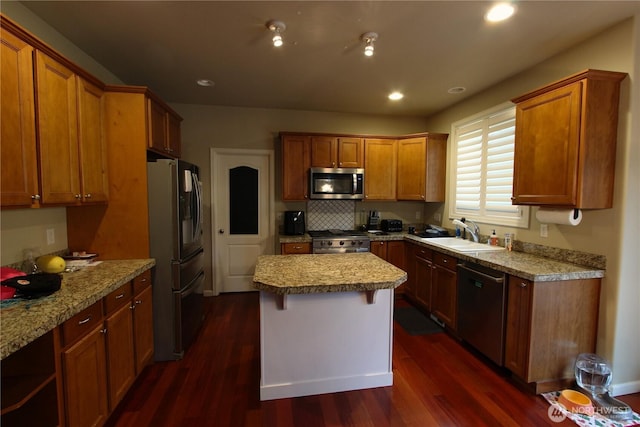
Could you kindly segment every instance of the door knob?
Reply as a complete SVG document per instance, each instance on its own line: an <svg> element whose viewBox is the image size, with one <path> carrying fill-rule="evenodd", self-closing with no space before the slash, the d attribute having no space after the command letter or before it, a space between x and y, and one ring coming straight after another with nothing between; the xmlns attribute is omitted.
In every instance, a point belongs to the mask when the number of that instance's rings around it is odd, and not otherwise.
<svg viewBox="0 0 640 427"><path fill-rule="evenodd" d="M219 234L224 234L224 230L223 229L219 229L218 233L219 231Z"/></svg>

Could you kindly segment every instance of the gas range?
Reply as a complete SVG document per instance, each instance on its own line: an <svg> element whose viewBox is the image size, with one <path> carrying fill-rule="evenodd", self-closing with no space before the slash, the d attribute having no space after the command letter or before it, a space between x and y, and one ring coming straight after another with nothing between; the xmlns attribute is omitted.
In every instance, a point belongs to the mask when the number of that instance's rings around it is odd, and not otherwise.
<svg viewBox="0 0 640 427"><path fill-rule="evenodd" d="M312 253L317 254L339 253L370 252L370 239L366 232L351 230L343 230L332 229L326 230L307 231L312 238Z"/></svg>

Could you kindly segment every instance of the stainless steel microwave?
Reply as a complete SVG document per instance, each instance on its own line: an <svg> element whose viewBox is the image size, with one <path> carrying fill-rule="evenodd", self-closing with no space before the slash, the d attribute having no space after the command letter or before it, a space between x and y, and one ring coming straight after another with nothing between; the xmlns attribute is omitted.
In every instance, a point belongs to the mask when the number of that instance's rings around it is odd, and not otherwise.
<svg viewBox="0 0 640 427"><path fill-rule="evenodd" d="M364 199L364 169L358 168L310 168L310 199Z"/></svg>

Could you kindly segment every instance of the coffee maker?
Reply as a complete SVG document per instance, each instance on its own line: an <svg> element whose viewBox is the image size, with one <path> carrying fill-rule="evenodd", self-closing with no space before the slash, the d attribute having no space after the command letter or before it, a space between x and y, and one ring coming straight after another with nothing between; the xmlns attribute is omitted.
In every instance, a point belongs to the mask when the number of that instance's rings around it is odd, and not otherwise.
<svg viewBox="0 0 640 427"><path fill-rule="evenodd" d="M305 220L304 211L285 211L284 222L284 234L289 235L303 235L305 232Z"/></svg>

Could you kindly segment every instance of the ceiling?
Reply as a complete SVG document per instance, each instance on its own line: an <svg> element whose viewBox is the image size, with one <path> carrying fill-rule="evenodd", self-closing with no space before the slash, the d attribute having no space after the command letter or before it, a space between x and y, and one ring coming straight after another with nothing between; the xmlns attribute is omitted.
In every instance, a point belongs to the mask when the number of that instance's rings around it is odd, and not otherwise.
<svg viewBox="0 0 640 427"><path fill-rule="evenodd" d="M24 1L24 5L108 69L126 84L147 86L167 102L179 103L413 116L428 116L485 89L586 39L635 14L640 14L640 1L532 1L520 0L513 18L500 24L488 24L482 19L492 2L482 1L102 1ZM274 18L286 24L283 47L272 47L270 33L265 24ZM365 57L360 36L369 30L379 34L373 57ZM406 97L398 102L390 102L386 96L393 90L403 91ZM196 79L211 79L215 84L210 87L199 87ZM448 88L466 87L463 93L449 94Z"/></svg>

